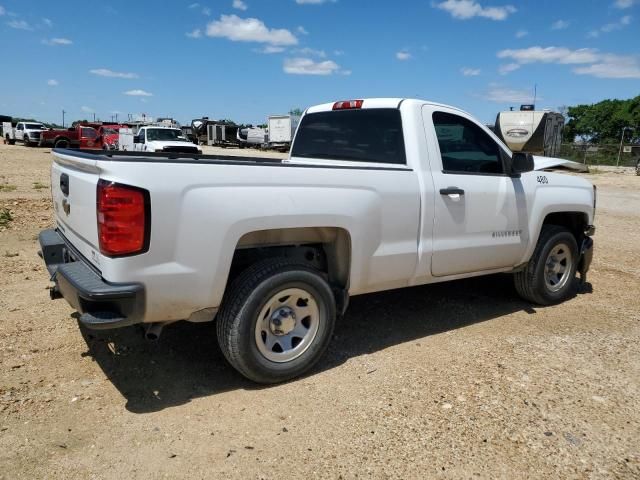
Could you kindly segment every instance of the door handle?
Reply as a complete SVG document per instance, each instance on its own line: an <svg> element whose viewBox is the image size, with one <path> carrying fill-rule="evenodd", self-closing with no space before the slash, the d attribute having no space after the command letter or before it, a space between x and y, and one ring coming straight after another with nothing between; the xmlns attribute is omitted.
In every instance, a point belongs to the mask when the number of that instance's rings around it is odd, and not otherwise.
<svg viewBox="0 0 640 480"><path fill-rule="evenodd" d="M449 188L444 188L439 191L441 195L464 195L465 193L463 189L456 187L447 187Z"/></svg>

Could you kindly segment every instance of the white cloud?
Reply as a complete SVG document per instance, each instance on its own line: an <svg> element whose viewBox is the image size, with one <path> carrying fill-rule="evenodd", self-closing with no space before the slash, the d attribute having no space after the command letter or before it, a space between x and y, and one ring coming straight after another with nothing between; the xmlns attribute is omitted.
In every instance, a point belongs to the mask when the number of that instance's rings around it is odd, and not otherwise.
<svg viewBox="0 0 640 480"><path fill-rule="evenodd" d="M517 9L511 5L482 7L482 5L474 0L446 0L439 3L432 3L433 7L446 11L451 14L453 18L466 20L477 16L499 21L504 20L511 14L515 13Z"/></svg>
<svg viewBox="0 0 640 480"><path fill-rule="evenodd" d="M190 32L187 32L186 35L187 37L192 38L200 38L202 37L202 33L201 29L197 28Z"/></svg>
<svg viewBox="0 0 640 480"><path fill-rule="evenodd" d="M249 18L243 19L235 15L221 15L220 19L209 23L206 32L207 36L226 38L233 41L268 43L268 44L284 46L289 45L296 45L299 41L288 29L269 29L261 20L254 18Z"/></svg>
<svg viewBox="0 0 640 480"><path fill-rule="evenodd" d="M521 65L517 63L507 63L509 64L504 64L499 66L499 72L501 75L505 75L518 69L522 66Z"/></svg>
<svg viewBox="0 0 640 480"><path fill-rule="evenodd" d="M49 27L51 27L53 26L53 22L49 19L47 18L43 18L42 20L45 25Z"/></svg>
<svg viewBox="0 0 640 480"><path fill-rule="evenodd" d="M395 55L396 59L401 60L399 61L404 61L408 60L412 58L411 54L407 51L403 50L404 51L397 51Z"/></svg>
<svg viewBox="0 0 640 480"><path fill-rule="evenodd" d="M43 44L51 46L65 46L73 44L74 43L70 40L65 38L53 38L49 39L46 39L42 41Z"/></svg>
<svg viewBox="0 0 640 480"><path fill-rule="evenodd" d="M342 50L334 50L334 55L339 56L341 56L345 54L346 53Z"/></svg>
<svg viewBox="0 0 640 480"><path fill-rule="evenodd" d="M300 49L293 50L294 53L302 55L307 55L317 56L321 58L325 58L327 53L323 50L317 50L307 47L304 48L300 48Z"/></svg>
<svg viewBox="0 0 640 480"><path fill-rule="evenodd" d="M81 109L82 112L87 113L94 113L95 110L93 108L86 106L82 106Z"/></svg>
<svg viewBox="0 0 640 480"><path fill-rule="evenodd" d="M500 58L510 59L521 65L533 63L548 63L570 65L577 65L573 70L576 74L593 76L599 78L626 79L633 79L640 78L640 57L631 55L619 55L607 53L602 53L595 49L585 49L572 50L562 47L541 47L537 46L525 49L515 50L502 50L496 55Z"/></svg>
<svg viewBox="0 0 640 480"><path fill-rule="evenodd" d="M477 68L471 68L465 67L460 70L463 76L476 76L480 75L481 71L481 69Z"/></svg>
<svg viewBox="0 0 640 480"><path fill-rule="evenodd" d="M26 30L30 31L34 29L26 22L27 21L14 19L9 22L7 22L7 25L12 28L22 30Z"/></svg>
<svg viewBox="0 0 640 480"><path fill-rule="evenodd" d="M3 6L0 6L0 16L1 16L5 15L6 11Z"/></svg>
<svg viewBox="0 0 640 480"><path fill-rule="evenodd" d="M569 21L561 20L557 20L551 25L551 29L554 30L562 30L568 28L568 27L570 23Z"/></svg>
<svg viewBox="0 0 640 480"><path fill-rule="evenodd" d="M140 89L132 89L134 90L129 90L124 92L123 91L124 95L132 96L149 97L153 96L153 94L144 90Z"/></svg>
<svg viewBox="0 0 640 480"><path fill-rule="evenodd" d="M211 9L207 7L203 7L202 12L202 14L206 16L210 16L211 14Z"/></svg>
<svg viewBox="0 0 640 480"><path fill-rule="evenodd" d="M93 69L89 70L89 73L99 76L106 77L115 78L130 79L134 79L139 78L138 74L129 72L119 72L113 71L109 69L103 68Z"/></svg>
<svg viewBox="0 0 640 480"><path fill-rule="evenodd" d="M492 84L486 92L480 96L485 100L496 103L527 103L532 101L534 92L522 89L515 89L495 84ZM537 100L543 100L539 95Z"/></svg>
<svg viewBox="0 0 640 480"><path fill-rule="evenodd" d="M47 81L47 85L50 86L58 86L59 84L60 83L56 80L54 79L50 79Z"/></svg>
<svg viewBox="0 0 640 480"><path fill-rule="evenodd" d="M522 30L518 30L515 35L516 38L522 38L529 35L529 33L527 30L521 29Z"/></svg>
<svg viewBox="0 0 640 480"><path fill-rule="evenodd" d="M201 5L198 3L193 3L188 6L189 9L194 9L199 7Z"/></svg>
<svg viewBox="0 0 640 480"><path fill-rule="evenodd" d="M245 11L249 8L243 0L233 0L232 7L239 10Z"/></svg>
<svg viewBox="0 0 640 480"><path fill-rule="evenodd" d="M334 3L338 0L296 0L296 3L301 5L306 4L310 4L317 5L327 3Z"/></svg>
<svg viewBox="0 0 640 480"><path fill-rule="evenodd" d="M284 47L275 46L271 45L266 45L265 47L257 49L254 49L254 52L258 53L267 54L272 54L281 53L285 51Z"/></svg>
<svg viewBox="0 0 640 480"><path fill-rule="evenodd" d="M628 15L625 15L618 20L620 21L608 23L604 25L598 29L590 31L587 36L590 38L595 38L599 37L601 33L609 33L615 31L620 30L631 24L632 20L632 16Z"/></svg>
<svg viewBox="0 0 640 480"><path fill-rule="evenodd" d="M573 72L580 75L589 75L599 78L622 79L640 79L640 61L637 57L613 55L604 55L601 62L586 66L576 67Z"/></svg>
<svg viewBox="0 0 640 480"><path fill-rule="evenodd" d="M636 0L616 0L614 4L615 7L619 9L626 9L632 7L636 2Z"/></svg>
<svg viewBox="0 0 640 480"><path fill-rule="evenodd" d="M309 33L303 26L299 26L296 28L296 32L302 35L308 35Z"/></svg>
<svg viewBox="0 0 640 480"><path fill-rule="evenodd" d="M283 69L285 73L301 75L330 75L334 73L338 73L340 70L340 66L331 60L327 60L318 62L308 58L287 58L284 62Z"/></svg>
<svg viewBox="0 0 640 480"><path fill-rule="evenodd" d="M597 50L587 48L575 50L571 50L567 48L554 46L544 48L539 46L535 46L524 49L506 49L497 53L498 58L506 58L511 59L521 64L534 63L538 62L543 63L578 64L590 63L595 62L599 58Z"/></svg>

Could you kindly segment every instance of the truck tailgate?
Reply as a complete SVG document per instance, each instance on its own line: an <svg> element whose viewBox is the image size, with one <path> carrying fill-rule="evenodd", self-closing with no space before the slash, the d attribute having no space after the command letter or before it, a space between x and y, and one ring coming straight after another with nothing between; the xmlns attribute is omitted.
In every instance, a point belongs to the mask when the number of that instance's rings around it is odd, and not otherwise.
<svg viewBox="0 0 640 480"><path fill-rule="evenodd" d="M62 151L53 151L54 160L51 169L51 180L52 198L57 226L63 236L88 260L99 269L99 254L96 207L96 194L100 171L95 160L88 159L66 154Z"/></svg>

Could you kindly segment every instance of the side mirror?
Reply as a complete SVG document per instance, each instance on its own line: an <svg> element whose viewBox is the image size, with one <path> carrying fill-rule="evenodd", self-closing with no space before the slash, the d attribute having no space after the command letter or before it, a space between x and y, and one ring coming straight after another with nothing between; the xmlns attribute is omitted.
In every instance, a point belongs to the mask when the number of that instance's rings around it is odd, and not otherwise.
<svg viewBox="0 0 640 480"><path fill-rule="evenodd" d="M512 175L517 175L534 170L534 160L532 155L528 153L514 152L511 159L511 171Z"/></svg>

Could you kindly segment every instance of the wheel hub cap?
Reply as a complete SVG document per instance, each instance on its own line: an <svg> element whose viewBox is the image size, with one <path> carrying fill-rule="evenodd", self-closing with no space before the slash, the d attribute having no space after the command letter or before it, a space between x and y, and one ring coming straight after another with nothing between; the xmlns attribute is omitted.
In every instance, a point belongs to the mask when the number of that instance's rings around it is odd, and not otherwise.
<svg viewBox="0 0 640 480"><path fill-rule="evenodd" d="M544 276L547 289L553 292L561 290L570 280L573 264L573 259L570 248L566 245L561 243L555 246L549 253L545 266Z"/></svg>
<svg viewBox="0 0 640 480"><path fill-rule="evenodd" d="M293 287L284 289L274 294L264 304L256 320L255 331L255 342L258 350L263 357L272 362L283 363L291 361L297 358L309 349L317 335L321 320L319 306L314 296L305 289Z"/></svg>
<svg viewBox="0 0 640 480"><path fill-rule="evenodd" d="M292 331L293 331L296 325L296 318L295 311L289 307L283 307L276 310L273 314L269 325L272 333L277 336L287 335Z"/></svg>

